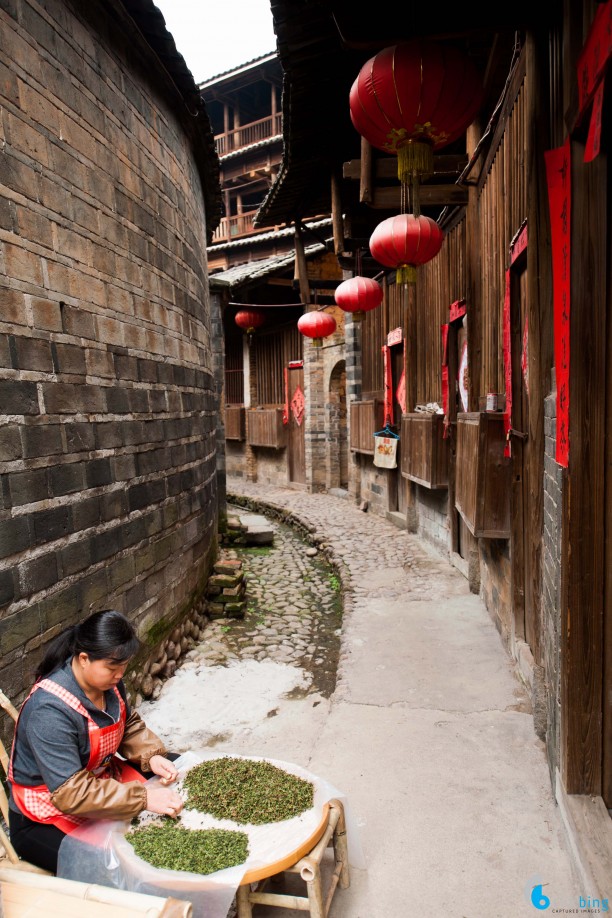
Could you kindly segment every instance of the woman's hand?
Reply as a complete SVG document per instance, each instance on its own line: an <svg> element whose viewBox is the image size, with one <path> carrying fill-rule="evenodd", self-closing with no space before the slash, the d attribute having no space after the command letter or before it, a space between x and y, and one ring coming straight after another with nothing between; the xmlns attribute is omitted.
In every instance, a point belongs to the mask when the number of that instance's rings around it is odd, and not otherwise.
<svg viewBox="0 0 612 918"><path fill-rule="evenodd" d="M160 777L162 785L167 785L172 783L178 778L178 771L171 761L160 755L155 755L151 757L149 764L149 770L154 774Z"/></svg>
<svg viewBox="0 0 612 918"><path fill-rule="evenodd" d="M180 796L175 790L167 788L151 785L153 786L146 785L146 799L147 797L146 809L156 814L165 815L175 818L179 815L183 807L183 802Z"/></svg>

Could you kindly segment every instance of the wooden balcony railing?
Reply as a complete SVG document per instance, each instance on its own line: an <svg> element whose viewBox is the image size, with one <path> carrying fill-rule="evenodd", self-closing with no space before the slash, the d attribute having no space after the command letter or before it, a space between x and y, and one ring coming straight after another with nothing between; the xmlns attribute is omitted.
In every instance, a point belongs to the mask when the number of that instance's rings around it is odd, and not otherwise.
<svg viewBox="0 0 612 918"><path fill-rule="evenodd" d="M233 239L243 235L247 235L253 231L253 218L258 211L254 210L244 213L228 217L223 217L213 237L213 243Z"/></svg>
<svg viewBox="0 0 612 918"><path fill-rule="evenodd" d="M286 447L287 443L287 428L283 423L283 408L251 409L247 411L247 441L249 445L279 449Z"/></svg>
<svg viewBox="0 0 612 918"><path fill-rule="evenodd" d="M282 114L279 113L239 127L226 133L215 136L217 151L220 157L244 147L281 134L282 130Z"/></svg>
<svg viewBox="0 0 612 918"><path fill-rule="evenodd" d="M244 441L245 437L245 408L242 406L231 405L226 405L225 410L225 438L231 440Z"/></svg>
<svg viewBox="0 0 612 918"><path fill-rule="evenodd" d="M374 455L374 434L383 427L384 405L381 399L374 399L350 403L350 451Z"/></svg>
<svg viewBox="0 0 612 918"><path fill-rule="evenodd" d="M508 538L510 534L510 504L511 470L510 459L504 455L505 441L504 421L502 413L458 413L457 418L456 482L455 505L472 534L478 538Z"/></svg>
<svg viewBox="0 0 612 918"><path fill-rule="evenodd" d="M402 444L401 459L401 472L402 476L430 489L440 489L448 487L449 438L444 439L444 416L440 414L418 413L410 413L402 416L401 431Z"/></svg>

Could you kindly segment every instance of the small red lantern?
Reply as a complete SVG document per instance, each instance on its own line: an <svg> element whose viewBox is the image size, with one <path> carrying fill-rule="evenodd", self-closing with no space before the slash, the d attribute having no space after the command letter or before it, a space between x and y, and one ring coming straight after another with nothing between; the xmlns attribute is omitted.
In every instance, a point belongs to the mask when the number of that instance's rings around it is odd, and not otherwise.
<svg viewBox="0 0 612 918"><path fill-rule="evenodd" d="M401 214L387 219L377 226L370 239L370 250L373 257L384 266L397 268L396 277L398 283L416 283L416 266L425 264L438 254L444 240L444 232L434 220L423 215L416 217L411 214Z"/></svg>
<svg viewBox="0 0 612 918"><path fill-rule="evenodd" d="M362 320L365 313L378 307L383 299L383 291L380 285L373 279L357 275L349 280L345 281L338 286L335 293L335 300L337 304L343 311L352 313L354 323Z"/></svg>
<svg viewBox="0 0 612 918"><path fill-rule="evenodd" d="M266 320L265 314L260 310L253 308L238 311L235 316L235 323L246 332L250 343L255 330L263 325Z"/></svg>
<svg viewBox="0 0 612 918"><path fill-rule="evenodd" d="M305 336L313 339L313 346L318 347L322 346L322 338L327 337L335 332L337 324L333 317L320 311L311 311L302 315L298 321L297 326L300 333Z"/></svg>
<svg viewBox="0 0 612 918"><path fill-rule="evenodd" d="M350 116L356 130L375 147L398 156L398 177L402 184L410 183L415 185L433 172L433 152L459 138L478 114L483 94L482 83L474 64L462 51L447 45L416 39L383 49L363 65L350 91Z"/></svg>

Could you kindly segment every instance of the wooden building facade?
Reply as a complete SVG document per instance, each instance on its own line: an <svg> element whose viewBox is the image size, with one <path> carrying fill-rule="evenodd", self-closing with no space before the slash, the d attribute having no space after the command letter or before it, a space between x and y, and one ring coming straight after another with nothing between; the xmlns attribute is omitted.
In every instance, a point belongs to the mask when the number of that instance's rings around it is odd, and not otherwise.
<svg viewBox="0 0 612 918"><path fill-rule="evenodd" d="M609 876L612 863L612 545L611 457L612 369L611 129L608 61L612 54L612 3L568 1L548 8L548 25L541 27L527 3L488 12L475 21L465 11L447 14L443 26L425 9L406 19L384 3L375 22L359 23L346 2L334 2L307 13L282 0L271 0L287 97L284 159L291 164L273 188L256 218L261 226L280 219L299 221L307 210L332 208L336 257L346 277L359 273L380 278L384 289L384 303L359 326L346 325L345 356L348 377L349 487L352 497L435 544L480 593L532 695L535 731L546 744L552 784L584 876ZM434 175L422 188L422 209L446 231L441 254L418 269L416 287L401 284L369 254L368 239L379 222L401 208L394 158L371 148L350 125L348 91L362 64L383 48L416 37L454 43L470 55L484 76L482 111L461 140L436 156ZM396 469L373 464L373 434L382 427L385 392L392 391L391 427L399 436ZM315 139L307 131L308 94L316 99L319 130Z"/></svg>

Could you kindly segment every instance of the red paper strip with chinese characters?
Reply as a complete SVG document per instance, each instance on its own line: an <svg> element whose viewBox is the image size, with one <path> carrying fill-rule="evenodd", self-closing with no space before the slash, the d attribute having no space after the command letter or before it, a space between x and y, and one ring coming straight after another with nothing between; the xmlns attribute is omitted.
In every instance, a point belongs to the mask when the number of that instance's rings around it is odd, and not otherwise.
<svg viewBox="0 0 612 918"><path fill-rule="evenodd" d="M503 357L506 403L504 415L504 428L506 436L504 456L511 456L510 432L512 420L512 365L511 342L511 272L509 267L505 274L505 289L503 309L503 333L502 337Z"/></svg>
<svg viewBox="0 0 612 918"><path fill-rule="evenodd" d="M403 414L406 414L406 387L405 372L403 369L396 391L396 398L399 405Z"/></svg>
<svg viewBox="0 0 612 918"><path fill-rule="evenodd" d="M442 348L441 386L442 392L442 405L444 413L444 425L443 438L448 438L449 418L449 392L448 347L448 340L449 324L441 324Z"/></svg>
<svg viewBox="0 0 612 918"><path fill-rule="evenodd" d="M567 468L569 457L569 377L570 355L570 263L571 241L571 165L570 142L568 138L562 147L545 152L551 229L553 283L554 349L557 394L556 405L556 462Z"/></svg>
<svg viewBox="0 0 612 918"><path fill-rule="evenodd" d="M390 356L390 348L386 345L382 345L383 360L384 382L384 425L392 424L393 420L393 400L392 377L392 372Z"/></svg>

